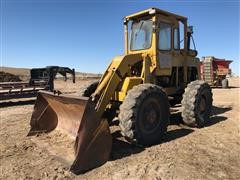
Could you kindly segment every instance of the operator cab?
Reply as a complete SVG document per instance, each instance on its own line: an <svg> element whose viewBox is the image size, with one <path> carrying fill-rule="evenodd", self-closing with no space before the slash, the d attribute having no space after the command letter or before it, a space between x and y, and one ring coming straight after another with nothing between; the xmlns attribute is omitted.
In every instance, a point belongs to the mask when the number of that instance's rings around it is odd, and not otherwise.
<svg viewBox="0 0 240 180"><path fill-rule="evenodd" d="M192 37L193 31L193 26L187 26L187 18L155 8L152 8L147 10L127 16L124 19L126 41L126 48L127 53L132 53L135 51L146 50L151 48L155 45L160 50L182 50L193 51L190 47L190 41ZM198 55L196 50L193 56ZM130 34L128 31L129 27L131 29ZM195 45L193 40L194 51L195 50ZM156 40L154 35L156 32Z"/></svg>
<svg viewBox="0 0 240 180"><path fill-rule="evenodd" d="M154 70L154 74L159 82L158 84L164 87L181 87L181 90L189 82L193 80L198 79L196 71L199 71L197 65L196 65L200 59L196 58L197 54L192 36L193 32L193 27L187 25L187 17L181 16L155 8L151 8L144 11L127 16L124 19L125 45L125 54L134 54L143 53L148 55L151 59L152 64L155 65ZM192 44L194 49L191 49L191 38L193 43Z"/></svg>

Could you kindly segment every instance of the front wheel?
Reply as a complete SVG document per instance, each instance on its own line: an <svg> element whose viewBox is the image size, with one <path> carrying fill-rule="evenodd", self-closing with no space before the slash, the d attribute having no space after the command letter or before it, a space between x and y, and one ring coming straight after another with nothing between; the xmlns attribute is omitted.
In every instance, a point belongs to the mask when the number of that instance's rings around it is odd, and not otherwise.
<svg viewBox="0 0 240 180"><path fill-rule="evenodd" d="M140 144L144 146L148 146L159 142L162 136L166 132L169 121L169 104L168 99L165 93L162 88L156 85L150 84L140 84L140 85L133 87L128 93L120 107L119 119L121 132L125 139L132 143L136 144Z"/></svg>
<svg viewBox="0 0 240 180"><path fill-rule="evenodd" d="M210 87L206 82L197 80L190 83L185 89L185 91L183 95L182 104L183 109L182 112L182 116L184 123L192 127L203 127L209 120L212 107L212 100L213 102L212 96L212 92Z"/></svg>

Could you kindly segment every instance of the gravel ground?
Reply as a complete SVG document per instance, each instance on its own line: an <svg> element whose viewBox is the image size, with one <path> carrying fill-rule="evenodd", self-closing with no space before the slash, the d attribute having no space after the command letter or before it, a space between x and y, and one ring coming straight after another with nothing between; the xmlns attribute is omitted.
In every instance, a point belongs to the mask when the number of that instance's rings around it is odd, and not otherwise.
<svg viewBox="0 0 240 180"><path fill-rule="evenodd" d="M74 175L69 170L69 162L62 161L62 156L71 156L72 152L72 142L64 135L56 131L36 137L26 137L30 127L29 124L33 107L32 101L25 101L19 102L15 100L11 103L5 104L1 104L0 145L0 179L101 179L186 179L240 179L240 173L239 169L240 165L240 115L239 111L240 107L240 78L230 78L230 89L213 89L214 105L211 121L206 127L200 129L187 127L181 123L181 118L180 114L181 108L177 107L172 110L171 120L172 122L168 130L161 143L147 148L141 148L132 146L125 142L119 134L118 127L113 125L111 128L113 135L113 146L110 160L102 166L81 175ZM60 81L56 83L56 87L66 93L77 94L77 90L87 81L78 81L75 85L67 81L67 85ZM56 152L53 147L58 147Z"/></svg>

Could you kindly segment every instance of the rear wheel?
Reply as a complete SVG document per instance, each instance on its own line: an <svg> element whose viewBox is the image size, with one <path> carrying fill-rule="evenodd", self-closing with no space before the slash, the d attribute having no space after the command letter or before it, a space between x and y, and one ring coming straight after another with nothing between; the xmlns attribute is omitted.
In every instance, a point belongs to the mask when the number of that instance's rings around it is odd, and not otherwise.
<svg viewBox="0 0 240 180"><path fill-rule="evenodd" d="M169 123L169 104L168 99L165 93L162 88L156 85L150 84L142 84L132 88L128 93L120 107L119 119L121 131L122 134L129 142L142 145L147 146L158 143L163 135L166 131Z"/></svg>
<svg viewBox="0 0 240 180"><path fill-rule="evenodd" d="M212 94L210 86L206 83L207 82L197 80L190 83L185 90L185 91L183 95L182 106L183 108L182 112L182 116L184 123L190 126L195 127L202 127L207 123L205 122L209 121L212 105Z"/></svg>
<svg viewBox="0 0 240 180"><path fill-rule="evenodd" d="M80 91L79 95L85 97L90 97L95 91L97 87L99 82L98 80L93 80L95 81L91 81L89 82L81 88L80 87Z"/></svg>

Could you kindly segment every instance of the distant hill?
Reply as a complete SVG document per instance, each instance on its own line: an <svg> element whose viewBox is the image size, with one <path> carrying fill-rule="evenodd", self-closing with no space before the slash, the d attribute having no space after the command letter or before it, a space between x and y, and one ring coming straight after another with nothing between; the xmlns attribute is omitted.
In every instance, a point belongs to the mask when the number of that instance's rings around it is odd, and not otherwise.
<svg viewBox="0 0 240 180"><path fill-rule="evenodd" d="M7 73L8 73L18 76L22 81L26 81L29 80L30 74L30 69L25 68L21 68L5 67L0 67L0 71Z"/></svg>
<svg viewBox="0 0 240 180"><path fill-rule="evenodd" d="M21 68L7 67L1 66L0 69L0 71L3 71L4 72L13 74L19 76L21 80L26 81L30 79L30 69L28 68ZM87 73L80 72L76 72L76 78L90 78L101 77L101 74Z"/></svg>
<svg viewBox="0 0 240 180"><path fill-rule="evenodd" d="M26 68L20 68L6 67L0 67L0 71L2 71L16 75L23 76L29 76L30 74L30 69Z"/></svg>

